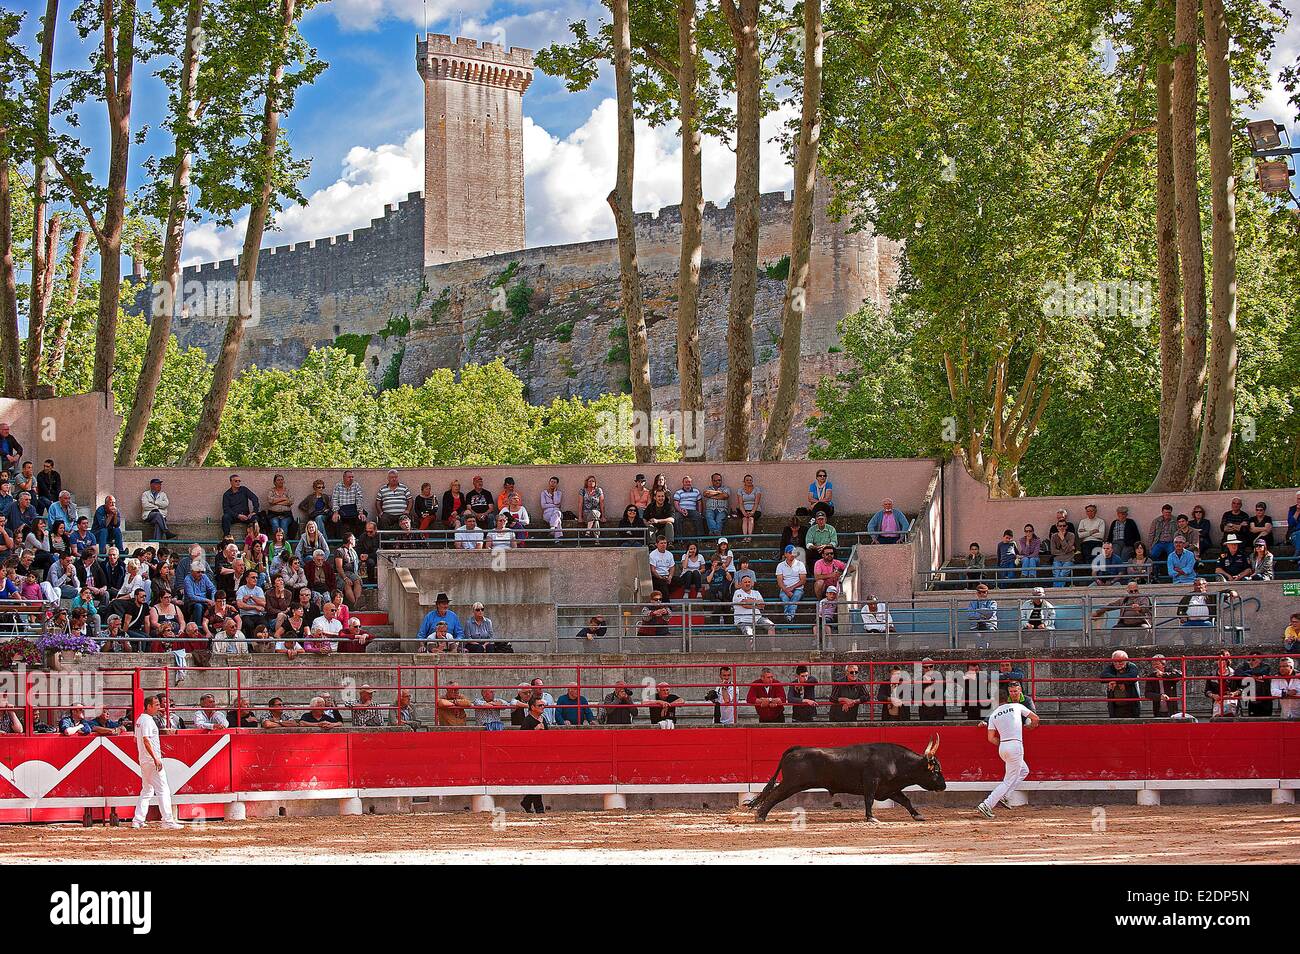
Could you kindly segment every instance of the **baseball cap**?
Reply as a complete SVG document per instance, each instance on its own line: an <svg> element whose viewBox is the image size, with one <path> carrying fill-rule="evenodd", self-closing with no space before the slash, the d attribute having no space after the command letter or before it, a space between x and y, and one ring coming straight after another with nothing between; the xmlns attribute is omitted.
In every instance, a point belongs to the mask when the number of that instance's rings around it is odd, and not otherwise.
<svg viewBox="0 0 1300 954"><path fill-rule="evenodd" d="M792 545L787 545L784 549L784 553L794 553L796 548Z"/></svg>
<svg viewBox="0 0 1300 954"><path fill-rule="evenodd" d="M1044 588L1040 586L1037 586L1032 589L1032 596L1040 597L1044 595Z"/></svg>
<svg viewBox="0 0 1300 954"><path fill-rule="evenodd" d="M150 479L150 484L162 484L162 478L158 477L154 477Z"/></svg>
<svg viewBox="0 0 1300 954"><path fill-rule="evenodd" d="M839 591L837 586L832 585L827 587L825 592L829 594L832 593L838 593Z"/></svg>

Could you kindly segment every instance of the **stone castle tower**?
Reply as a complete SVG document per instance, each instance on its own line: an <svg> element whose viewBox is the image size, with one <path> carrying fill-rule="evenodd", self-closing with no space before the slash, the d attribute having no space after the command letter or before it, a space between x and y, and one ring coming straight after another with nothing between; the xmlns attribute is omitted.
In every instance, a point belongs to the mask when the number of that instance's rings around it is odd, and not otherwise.
<svg viewBox="0 0 1300 954"><path fill-rule="evenodd" d="M424 85L425 150L424 265L433 265L523 249L525 242L525 219L522 126L522 96L533 79L533 51L463 38L432 34L417 40L417 68Z"/></svg>

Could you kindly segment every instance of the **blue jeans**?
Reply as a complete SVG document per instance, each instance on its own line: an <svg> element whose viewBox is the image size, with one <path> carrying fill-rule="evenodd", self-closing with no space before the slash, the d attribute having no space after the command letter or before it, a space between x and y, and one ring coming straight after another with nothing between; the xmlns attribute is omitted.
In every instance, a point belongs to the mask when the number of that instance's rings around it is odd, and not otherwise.
<svg viewBox="0 0 1300 954"><path fill-rule="evenodd" d="M803 587L795 588L788 596L784 591L779 592L781 601L787 621L793 622L797 611L797 603L801 600L803 593Z"/></svg>
<svg viewBox="0 0 1300 954"><path fill-rule="evenodd" d="M728 512L724 509L706 509L704 512L707 531L710 536L722 536L724 527Z"/></svg>
<svg viewBox="0 0 1300 954"><path fill-rule="evenodd" d="M110 541L121 551L125 549L123 539L122 533L119 527L104 527L95 532L98 542L100 556L105 555Z"/></svg>
<svg viewBox="0 0 1300 954"><path fill-rule="evenodd" d="M1068 585L1074 565L1073 561L1053 561L1052 571L1055 581L1053 585L1056 587L1064 587Z"/></svg>
<svg viewBox="0 0 1300 954"><path fill-rule="evenodd" d="M1297 529L1290 537L1291 542L1295 550L1297 556L1300 556L1300 529Z"/></svg>
<svg viewBox="0 0 1300 954"><path fill-rule="evenodd" d="M487 731L504 731L504 726L501 721L490 721L483 724L483 728Z"/></svg>
<svg viewBox="0 0 1300 954"><path fill-rule="evenodd" d="M1167 560L1168 556L1173 550L1173 543L1162 541L1152 545L1150 553L1150 557L1154 566L1159 567L1163 567L1167 565Z"/></svg>
<svg viewBox="0 0 1300 954"><path fill-rule="evenodd" d="M273 536L276 529L283 530L287 537L289 533L290 525L293 518L289 515L277 515L273 514L269 517Z"/></svg>
<svg viewBox="0 0 1300 954"><path fill-rule="evenodd" d="M1037 556L1023 556L1021 566L1021 577L1028 578L1036 576L1039 559Z"/></svg>

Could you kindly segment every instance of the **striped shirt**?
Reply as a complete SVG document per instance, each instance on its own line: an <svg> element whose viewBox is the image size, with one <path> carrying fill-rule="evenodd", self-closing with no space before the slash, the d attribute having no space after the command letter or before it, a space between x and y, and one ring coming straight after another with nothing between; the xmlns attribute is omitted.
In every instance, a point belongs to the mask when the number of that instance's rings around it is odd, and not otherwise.
<svg viewBox="0 0 1300 954"><path fill-rule="evenodd" d="M673 498L679 509L687 513L693 513L698 512L701 493L698 489L680 489L673 494Z"/></svg>
<svg viewBox="0 0 1300 954"><path fill-rule="evenodd" d="M346 487L341 481L336 484L333 492L332 503L336 510L346 506L356 506L360 511L364 498L364 494L360 483L354 480L351 487Z"/></svg>
<svg viewBox="0 0 1300 954"><path fill-rule="evenodd" d="M403 484L399 483L396 487L391 487L386 484L378 491L376 499L382 513L389 516L399 516L406 513L411 499L410 490Z"/></svg>

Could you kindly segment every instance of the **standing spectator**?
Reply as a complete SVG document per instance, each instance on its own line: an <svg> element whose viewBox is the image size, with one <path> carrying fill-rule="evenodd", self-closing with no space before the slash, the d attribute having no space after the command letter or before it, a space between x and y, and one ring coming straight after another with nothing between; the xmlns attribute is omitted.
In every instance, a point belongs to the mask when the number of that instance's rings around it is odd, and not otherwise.
<svg viewBox="0 0 1300 954"><path fill-rule="evenodd" d="M668 729L675 727L679 708L682 704L681 697L671 691L668 683L660 681L657 685L655 695L647 702L647 713L650 722L661 728Z"/></svg>
<svg viewBox="0 0 1300 954"><path fill-rule="evenodd" d="M1112 655L1112 661L1102 669L1099 678L1106 681L1109 718L1140 718L1140 710L1138 700L1141 696L1138 668L1123 650L1116 650Z"/></svg>
<svg viewBox="0 0 1300 954"><path fill-rule="evenodd" d="M724 484L722 474L712 473L710 485L703 490L703 507L706 530L711 537L718 537L724 533L726 519L731 509L732 489Z"/></svg>
<svg viewBox="0 0 1300 954"><path fill-rule="evenodd" d="M433 633L438 622L444 622L451 637L458 640L465 639L465 633L462 625L456 613L450 610L450 601L447 594L441 592L436 595L434 608L426 614L417 634L417 639L423 640L429 638Z"/></svg>
<svg viewBox="0 0 1300 954"><path fill-rule="evenodd" d="M601 725L632 725L635 712L637 707L629 689L624 681L619 680L614 683L612 691L604 697L603 703L599 719Z"/></svg>
<svg viewBox="0 0 1300 954"><path fill-rule="evenodd" d="M750 684L745 702L754 707L759 723L785 723L784 709L786 700L785 689L776 679L772 669L766 666L761 669L760 678Z"/></svg>
<svg viewBox="0 0 1300 954"><path fill-rule="evenodd" d="M1168 718L1176 711L1182 711L1182 672L1174 667L1170 667L1164 654L1155 654L1152 658L1152 670L1144 681L1145 695L1152 703L1152 718Z"/></svg>
<svg viewBox="0 0 1300 954"><path fill-rule="evenodd" d="M808 513L814 517L819 513L825 513L828 518L834 516L833 489L833 484L829 481L826 470L817 470L814 481L808 487L807 501Z"/></svg>
<svg viewBox="0 0 1300 954"><path fill-rule="evenodd" d="M354 608L359 605L362 589L361 565L359 553L356 548L356 540L353 534L348 533L344 537L339 547L335 550L333 560L335 578L339 588L342 592L347 606Z"/></svg>
<svg viewBox="0 0 1300 954"><path fill-rule="evenodd" d="M719 684L704 698L714 703L714 722L719 725L734 726L737 722L739 694L732 667L724 666L719 669Z"/></svg>
<svg viewBox="0 0 1300 954"><path fill-rule="evenodd" d="M802 598L807 578L806 566L796 558L794 546L786 546L782 560L776 566L775 574L785 617L788 622L793 623L796 617L799 602Z"/></svg>
<svg viewBox="0 0 1300 954"><path fill-rule="evenodd" d="M815 721L817 716L816 685L817 680L811 675L808 665L801 664L797 666L794 680L787 687L787 700L791 707L791 721L809 723Z"/></svg>
<svg viewBox="0 0 1300 954"><path fill-rule="evenodd" d="M1169 555L1173 550L1173 541L1177 528L1172 505L1164 503L1159 517L1153 519L1149 527L1150 555L1152 562L1158 566L1163 566L1166 562Z"/></svg>
<svg viewBox="0 0 1300 954"><path fill-rule="evenodd" d="M668 500L665 490L658 489L653 492L650 504L646 507L643 516L644 522L653 542L658 536L662 536L671 544L675 535L675 520L672 502Z"/></svg>
<svg viewBox="0 0 1300 954"><path fill-rule="evenodd" d="M364 531L356 540L355 548L360 565L362 574L367 583L375 583L377 579L378 556L382 546L382 539L375 521L371 520L365 522ZM308 556L304 557L304 561L310 557L310 550Z"/></svg>
<svg viewBox="0 0 1300 954"><path fill-rule="evenodd" d="M880 511L876 512L869 520L867 532L873 543L890 544L898 543L910 529L910 522L904 513L894 510L894 501L890 498L885 498L882 502Z"/></svg>
<svg viewBox="0 0 1300 954"><path fill-rule="evenodd" d="M638 515L643 515L651 500L651 492L646 483L646 475L638 472L634 479L634 484L629 494L629 505L637 510Z"/></svg>
<svg viewBox="0 0 1300 954"><path fill-rule="evenodd" d="M1055 606L1044 599L1045 590L1041 587L1033 587L1031 598L1022 602L1020 608L1020 624L1022 630L1054 630L1056 613Z"/></svg>
<svg viewBox="0 0 1300 954"><path fill-rule="evenodd" d="M1294 659L1285 656L1279 663L1278 675L1271 681L1271 696L1280 700L1281 718L1285 720L1300 719L1300 677L1296 672Z"/></svg>
<svg viewBox="0 0 1300 954"><path fill-rule="evenodd" d="M827 635L834 636L838 631L839 606L838 601L838 587L833 585L826 588L824 595L816 604L815 613L815 624L816 634L819 639Z"/></svg>
<svg viewBox="0 0 1300 954"><path fill-rule="evenodd" d="M161 541L175 539L177 535L169 531L167 524L167 517L169 506L169 498L163 490L161 478L155 477L150 480L149 489L141 494L141 511L143 521L151 526L154 532L153 539Z"/></svg>
<svg viewBox="0 0 1300 954"><path fill-rule="evenodd" d="M829 694L829 722L857 722L859 715L860 707L869 701L868 687L858 679L859 669L857 664L850 663L845 666L842 676L834 681Z"/></svg>
<svg viewBox="0 0 1300 954"><path fill-rule="evenodd" d="M558 698L555 709L555 725L569 725L580 726L584 724L596 724L596 716L585 696L580 693L579 688L576 683L567 685L565 693Z"/></svg>
<svg viewBox="0 0 1300 954"><path fill-rule="evenodd" d="M234 524L238 523L247 525L255 520L261 506L256 495L243 485L240 476L231 474L229 478L229 487L222 495L222 531L224 535L229 535Z"/></svg>
<svg viewBox="0 0 1300 954"><path fill-rule="evenodd" d="M343 473L342 478L334 487L332 495L333 510L329 519L339 537L349 529L355 533L368 522L368 515L361 505L366 501L363 488L356 480L353 472L349 470Z"/></svg>
<svg viewBox="0 0 1300 954"><path fill-rule="evenodd" d="M640 637L661 638L668 635L671 616L671 608L663 603L663 595L658 589L651 593L648 602L644 608L636 630L636 635Z"/></svg>
<svg viewBox="0 0 1300 954"><path fill-rule="evenodd" d="M912 695L910 681L901 666L895 665L891 667L888 679L880 684L877 689L877 700L882 703L881 717L882 721L910 721L911 715L910 707L907 703Z"/></svg>
<svg viewBox="0 0 1300 954"><path fill-rule="evenodd" d="M979 664L975 662L968 662L966 671L962 678L962 706L964 718L969 721L978 721L982 719L985 709L989 704L982 691Z"/></svg>
<svg viewBox="0 0 1300 954"><path fill-rule="evenodd" d="M550 728L546 715L546 711L543 701L539 698L530 698L520 724L522 730L539 731ZM538 794L526 794L521 800L521 806L526 813L544 814L545 810L542 796Z"/></svg>
<svg viewBox="0 0 1300 954"><path fill-rule="evenodd" d="M682 531L698 535L702 532L701 495L700 491L694 488L693 480L689 475L682 479L681 488L673 493L673 504L679 527Z"/></svg>
<svg viewBox="0 0 1300 954"><path fill-rule="evenodd" d="M1130 512L1128 506L1118 506L1116 512L1116 517L1111 523L1107 532L1106 541L1111 543L1117 556L1121 562L1127 562L1131 556L1133 548L1140 539L1140 531L1136 522L1129 516Z"/></svg>
<svg viewBox="0 0 1300 954"><path fill-rule="evenodd" d="M400 481L398 471L388 470L386 484L378 490L375 500L375 506L379 530L392 530L397 528L402 516L410 516L413 504L413 496L405 484Z"/></svg>
<svg viewBox="0 0 1300 954"><path fill-rule="evenodd" d="M1071 530L1068 521L1059 516L1048 540L1048 550L1052 565L1052 571L1055 587L1064 587L1069 584L1079 547L1077 534Z"/></svg>

